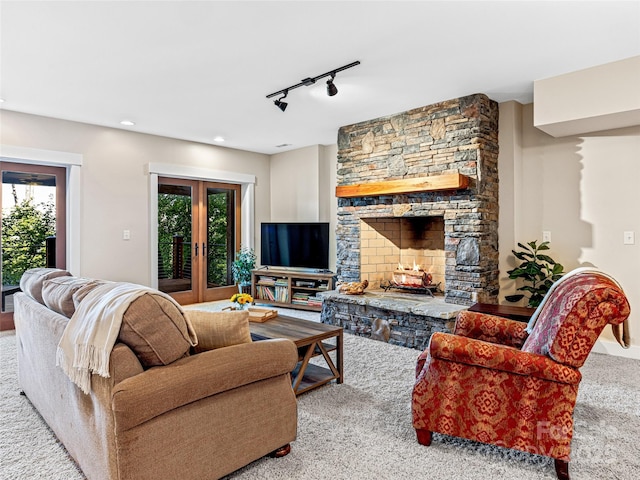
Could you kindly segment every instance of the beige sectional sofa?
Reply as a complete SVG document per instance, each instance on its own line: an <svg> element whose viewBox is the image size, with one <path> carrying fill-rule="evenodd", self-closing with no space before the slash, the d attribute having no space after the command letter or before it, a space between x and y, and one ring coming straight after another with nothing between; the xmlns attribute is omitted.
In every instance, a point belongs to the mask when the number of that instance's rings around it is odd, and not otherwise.
<svg viewBox="0 0 640 480"><path fill-rule="evenodd" d="M185 339L185 321L179 310L159 294L144 294L128 307L118 339L111 353L108 378L92 375L90 394L83 393L56 364L56 349L65 328L78 303L99 282L71 277L65 270L35 269L26 273L21 284L23 292L15 295L15 319L18 354L18 371L20 387L89 479L199 479L219 478L287 445L296 438L297 406L289 375L297 363L297 349L289 340L249 342L197 353Z"/></svg>

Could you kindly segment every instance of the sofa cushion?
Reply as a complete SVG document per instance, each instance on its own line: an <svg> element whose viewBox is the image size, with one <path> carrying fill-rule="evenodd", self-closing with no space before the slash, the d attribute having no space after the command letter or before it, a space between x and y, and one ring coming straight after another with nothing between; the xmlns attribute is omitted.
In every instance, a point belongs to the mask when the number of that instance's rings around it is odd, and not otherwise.
<svg viewBox="0 0 640 480"><path fill-rule="evenodd" d="M20 289L30 297L44 305L44 302L42 294L43 284L45 280L47 280L63 276L71 276L71 273L65 270L52 268L36 268L25 271L23 274L20 281Z"/></svg>
<svg viewBox="0 0 640 480"><path fill-rule="evenodd" d="M198 344L194 348L197 353L204 351L245 343L252 342L249 325L249 311L212 312L197 310L187 310L185 313L193 326L198 340Z"/></svg>
<svg viewBox="0 0 640 480"><path fill-rule="evenodd" d="M90 285L96 286L97 282L93 279L81 278L70 276L63 276L44 280L42 290L42 297L45 305L50 309L69 318L75 313L74 294L83 287Z"/></svg>
<svg viewBox="0 0 640 480"><path fill-rule="evenodd" d="M187 321L179 307L161 294L145 293L134 300L124 313L118 339L132 349L145 368L169 364L189 354L191 344L187 325Z"/></svg>
<svg viewBox="0 0 640 480"><path fill-rule="evenodd" d="M82 286L73 293L73 298L74 308L77 309L81 301L94 289L98 286L107 283L112 283L107 281L101 280L95 280Z"/></svg>

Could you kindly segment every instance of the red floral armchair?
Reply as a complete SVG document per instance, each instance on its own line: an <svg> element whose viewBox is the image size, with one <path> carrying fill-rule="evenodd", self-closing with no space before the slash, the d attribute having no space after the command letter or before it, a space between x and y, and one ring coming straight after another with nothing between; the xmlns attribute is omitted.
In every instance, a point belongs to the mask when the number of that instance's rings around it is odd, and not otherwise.
<svg viewBox="0 0 640 480"><path fill-rule="evenodd" d="M415 384L412 397L412 416L419 443L426 445L431 444L431 433L435 432L551 457L555 460L556 473L560 479L567 479L573 426L573 412L581 376L579 370L606 324L619 325L629 317L630 308L624 293L613 279L601 273L591 272L578 272L574 275L569 274L548 292L529 335L525 323L494 316L466 311L458 315L454 334L434 333L427 349L418 359Z"/></svg>

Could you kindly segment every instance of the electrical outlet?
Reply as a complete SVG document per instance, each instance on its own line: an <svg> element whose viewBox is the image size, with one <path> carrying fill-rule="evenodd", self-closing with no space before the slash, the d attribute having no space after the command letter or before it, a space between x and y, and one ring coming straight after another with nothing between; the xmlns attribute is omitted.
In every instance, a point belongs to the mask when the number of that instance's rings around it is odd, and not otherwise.
<svg viewBox="0 0 640 480"><path fill-rule="evenodd" d="M635 232L633 231L625 231L624 233L623 240L623 244L628 245L634 245L635 243Z"/></svg>
<svg viewBox="0 0 640 480"><path fill-rule="evenodd" d="M543 231L542 236L543 243L544 242L551 242L551 232L549 231Z"/></svg>
<svg viewBox="0 0 640 480"><path fill-rule="evenodd" d="M131 236L130 234L130 230L123 230L123 240L130 240Z"/></svg>

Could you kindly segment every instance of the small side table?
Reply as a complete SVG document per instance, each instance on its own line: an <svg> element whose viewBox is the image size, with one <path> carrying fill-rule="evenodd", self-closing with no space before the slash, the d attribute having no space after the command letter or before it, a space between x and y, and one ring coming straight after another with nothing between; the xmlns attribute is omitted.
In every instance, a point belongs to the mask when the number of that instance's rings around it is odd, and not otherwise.
<svg viewBox="0 0 640 480"><path fill-rule="evenodd" d="M507 318L527 323L535 311L534 308L514 306L504 305L499 305L484 303L477 303L469 308L469 311L488 314Z"/></svg>

